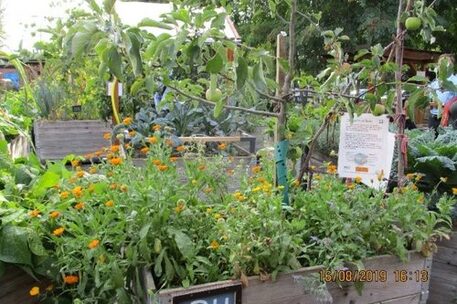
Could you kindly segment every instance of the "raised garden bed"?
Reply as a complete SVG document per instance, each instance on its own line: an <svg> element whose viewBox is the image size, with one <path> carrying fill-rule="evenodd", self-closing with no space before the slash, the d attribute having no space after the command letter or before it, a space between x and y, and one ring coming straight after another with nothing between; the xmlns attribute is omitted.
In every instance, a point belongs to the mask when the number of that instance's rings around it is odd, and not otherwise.
<svg viewBox="0 0 457 304"><path fill-rule="evenodd" d="M68 154L83 155L92 153L106 146L107 142L103 135L107 132L112 132L108 122L96 120L80 120L58 121L43 121L34 122L34 138L37 154L40 160L44 161L49 160L59 160L65 158Z"/></svg>
<svg viewBox="0 0 457 304"><path fill-rule="evenodd" d="M365 272L367 276L367 281L364 285L360 296L352 283L344 282L342 288L333 282L327 283L328 290L331 295L333 302L328 299L319 298L313 291L308 290L301 278L320 273L324 268L320 266L304 268L290 273L279 275L275 282L270 281L262 281L257 277L249 277L248 286L241 289L241 304L309 304L313 303L354 304L387 303L426 303L428 294L429 283L416 278L415 272L429 273L430 269L431 258L426 258L418 253L409 252L409 262L403 263L396 257L387 255L370 258L365 261ZM158 292L155 297L150 298L147 302L152 304L207 303L213 304L213 302L204 302L205 293L241 284L239 281L224 281L194 286L186 289L182 288L163 290ZM189 302L178 300L197 293L201 298L195 297L193 302ZM219 300L216 304L235 303L231 301L226 302ZM380 272L385 273L385 277L381 277Z"/></svg>
<svg viewBox="0 0 457 304"><path fill-rule="evenodd" d="M450 240L445 240L437 244L438 246L438 250L433 259L430 287L430 294L428 304L457 303L457 231L454 231Z"/></svg>

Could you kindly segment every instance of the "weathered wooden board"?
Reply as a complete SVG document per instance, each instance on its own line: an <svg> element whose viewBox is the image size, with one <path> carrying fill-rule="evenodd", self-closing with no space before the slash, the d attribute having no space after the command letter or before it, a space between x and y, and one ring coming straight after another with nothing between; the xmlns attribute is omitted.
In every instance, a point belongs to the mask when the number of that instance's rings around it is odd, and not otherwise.
<svg viewBox="0 0 457 304"><path fill-rule="evenodd" d="M0 279L0 304L26 304L37 303L37 301L29 295L29 290L34 286L40 286L34 279L25 272L19 268L11 266L7 266L5 273Z"/></svg>
<svg viewBox="0 0 457 304"><path fill-rule="evenodd" d="M429 299L428 304L450 304L457 303L457 232L453 232L450 240L444 240L438 244L438 251L434 256L433 260L431 277Z"/></svg>
<svg viewBox="0 0 457 304"><path fill-rule="evenodd" d="M328 283L328 289L333 298L333 304L362 304L381 303L402 304L425 303L427 295L428 282L417 282L413 279L402 282L396 282L395 271L405 270L407 273L429 269L430 260L416 253L410 253L409 263L402 263L397 257L389 256L382 256L369 259L365 262L365 270L382 271L387 271L387 280L383 282L370 282L365 283L362 294L358 293L351 283L345 283L343 288L334 283ZM270 281L262 282L256 277L249 278L249 285L242 290L242 304L301 304L330 303L318 299L311 295L306 293L303 283L298 278L316 273L323 269L322 267L310 267L286 274L279 275L275 282ZM159 291L158 296L159 304L171 304L173 297L202 291L215 289L233 284L234 281L226 281L194 286L187 289L181 288Z"/></svg>
<svg viewBox="0 0 457 304"><path fill-rule="evenodd" d="M110 144L103 138L103 134L112 131L108 123L103 121L81 120L75 120L71 121L36 121L34 124L34 134L35 144L38 156L42 161L51 160L59 160L64 158L69 154L82 155L94 152Z"/></svg>

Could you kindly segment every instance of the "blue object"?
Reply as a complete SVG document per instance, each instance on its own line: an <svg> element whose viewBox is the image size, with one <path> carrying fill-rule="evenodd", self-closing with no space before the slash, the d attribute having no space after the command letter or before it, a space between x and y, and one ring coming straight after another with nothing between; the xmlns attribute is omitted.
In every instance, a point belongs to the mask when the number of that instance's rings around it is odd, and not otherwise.
<svg viewBox="0 0 457 304"><path fill-rule="evenodd" d="M438 101L444 106L448 101L457 96L457 92L442 90L438 79L436 79L430 83L429 87L434 90L438 98ZM451 82L456 85L457 85L457 74L456 76L455 74L450 76L447 80ZM433 115L438 115L439 113L437 108L432 108L434 109L430 109L430 113Z"/></svg>
<svg viewBox="0 0 457 304"><path fill-rule="evenodd" d="M288 193L289 189L287 179L287 168L286 163L288 147L289 141L285 140L278 143L276 147L275 155L276 163L276 172L277 184L284 187L283 190L283 205L289 205L289 197Z"/></svg>
<svg viewBox="0 0 457 304"><path fill-rule="evenodd" d="M15 89L19 89L20 85L20 77L18 72L16 71L12 72L6 72L2 74L2 78L10 80L12 82L13 86Z"/></svg>

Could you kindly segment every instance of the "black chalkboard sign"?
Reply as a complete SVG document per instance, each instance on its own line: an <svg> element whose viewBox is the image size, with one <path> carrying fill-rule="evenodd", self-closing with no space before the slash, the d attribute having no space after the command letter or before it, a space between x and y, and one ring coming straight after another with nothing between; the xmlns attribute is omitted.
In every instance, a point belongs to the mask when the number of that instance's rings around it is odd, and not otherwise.
<svg viewBox="0 0 457 304"><path fill-rule="evenodd" d="M172 304L241 304L241 295L242 291L241 284L240 284L203 291L199 291L195 293L191 293L174 297Z"/></svg>

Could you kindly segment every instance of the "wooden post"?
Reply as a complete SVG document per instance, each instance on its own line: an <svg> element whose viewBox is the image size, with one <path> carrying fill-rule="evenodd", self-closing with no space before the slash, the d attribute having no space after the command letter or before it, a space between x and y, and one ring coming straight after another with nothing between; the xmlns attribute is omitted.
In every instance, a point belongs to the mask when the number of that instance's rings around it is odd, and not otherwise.
<svg viewBox="0 0 457 304"><path fill-rule="evenodd" d="M276 97L281 98L282 92L285 82L286 74L280 63L281 60L287 60L287 34L284 32L279 33L277 36L276 61L276 82L278 86L276 90ZM277 105L277 107L279 114L276 124L275 137L275 145L285 138L284 128L286 121L286 106L285 102L282 102Z"/></svg>

